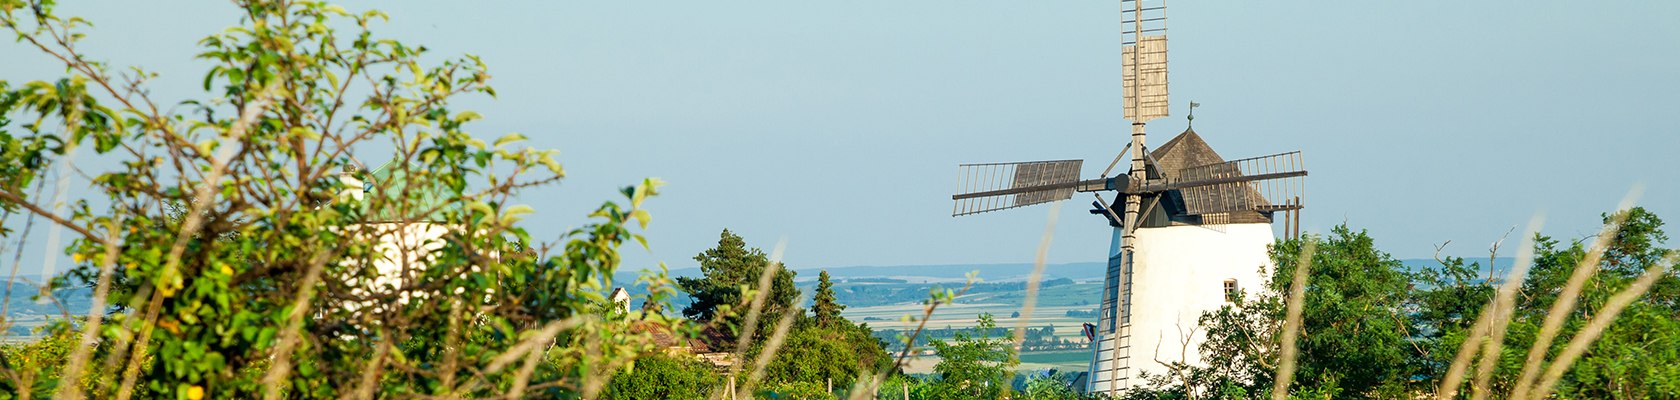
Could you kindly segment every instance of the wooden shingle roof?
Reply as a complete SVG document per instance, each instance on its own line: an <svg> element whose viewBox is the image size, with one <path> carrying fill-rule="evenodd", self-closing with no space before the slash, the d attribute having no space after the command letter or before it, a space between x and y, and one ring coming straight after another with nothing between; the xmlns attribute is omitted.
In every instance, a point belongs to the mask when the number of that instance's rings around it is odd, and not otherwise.
<svg viewBox="0 0 1680 400"><path fill-rule="evenodd" d="M1185 168L1220 163L1225 161L1203 138L1192 129L1187 129L1150 152L1150 156L1157 163L1159 170L1151 167L1150 176L1155 177L1163 176L1170 179L1178 179L1177 173ZM1228 213L1228 218L1204 218L1200 215L1190 215L1185 213L1182 194L1175 189L1153 197L1157 198L1162 202L1149 215L1145 215L1142 227L1154 227L1178 225L1211 225L1235 223L1271 223L1271 214L1255 211L1248 211ZM1146 198L1145 205L1149 203L1156 200Z"/></svg>
<svg viewBox="0 0 1680 400"><path fill-rule="evenodd" d="M1156 160L1169 178L1178 178L1172 174L1184 168L1223 162L1226 161L1214 150L1192 129L1188 129L1150 152L1150 156Z"/></svg>

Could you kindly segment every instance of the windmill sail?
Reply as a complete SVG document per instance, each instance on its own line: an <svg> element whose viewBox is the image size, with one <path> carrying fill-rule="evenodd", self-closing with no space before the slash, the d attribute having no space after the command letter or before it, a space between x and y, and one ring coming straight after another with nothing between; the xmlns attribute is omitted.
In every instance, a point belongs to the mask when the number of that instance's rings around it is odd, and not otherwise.
<svg viewBox="0 0 1680 400"><path fill-rule="evenodd" d="M1165 0L1123 0L1121 6L1123 20L1121 28L1122 36L1122 80L1124 84L1124 117L1134 122L1145 122L1169 115L1167 57Z"/></svg>
<svg viewBox="0 0 1680 400"><path fill-rule="evenodd" d="M1122 57L1123 62L1122 77L1126 87L1126 101L1124 107L1124 118L1134 121L1148 121L1169 115L1169 101L1167 69L1167 38L1163 35L1144 35L1135 43L1124 46Z"/></svg>
<svg viewBox="0 0 1680 400"><path fill-rule="evenodd" d="M959 166L957 194L952 197L954 201L953 216L960 216L1051 202L1071 198L1079 182L1083 160L1058 160L1009 163L963 164Z"/></svg>
<svg viewBox="0 0 1680 400"><path fill-rule="evenodd" d="M1202 215L1246 211L1268 211L1289 210L1299 208L1303 181L1306 174L1299 151L1184 168L1179 172L1174 186L1184 185L1179 189L1183 195L1187 214Z"/></svg>

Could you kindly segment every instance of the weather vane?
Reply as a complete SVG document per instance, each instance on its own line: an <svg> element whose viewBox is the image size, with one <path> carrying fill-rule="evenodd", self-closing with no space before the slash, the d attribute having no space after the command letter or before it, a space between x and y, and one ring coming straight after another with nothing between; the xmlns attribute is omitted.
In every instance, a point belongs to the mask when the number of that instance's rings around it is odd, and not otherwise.
<svg viewBox="0 0 1680 400"><path fill-rule="evenodd" d="M1194 118L1193 113L1194 109L1200 105L1199 103L1194 101L1190 101L1189 106L1189 111L1187 115L1187 129L1193 124L1193 120Z"/></svg>

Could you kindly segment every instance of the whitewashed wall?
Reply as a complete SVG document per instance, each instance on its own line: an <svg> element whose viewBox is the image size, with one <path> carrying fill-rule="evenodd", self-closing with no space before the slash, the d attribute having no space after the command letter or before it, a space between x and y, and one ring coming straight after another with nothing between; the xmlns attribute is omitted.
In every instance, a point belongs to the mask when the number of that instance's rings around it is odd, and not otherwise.
<svg viewBox="0 0 1680 400"><path fill-rule="evenodd" d="M1271 270L1266 248L1275 241L1270 224L1226 224L1215 227L1180 226L1139 229L1136 234L1131 313L1130 343L1120 356L1130 358L1123 363L1126 368L1116 385L1122 388L1146 384L1139 376L1144 372L1157 376L1169 373L1162 363L1181 361L1199 365L1201 361L1196 347L1206 338L1197 326L1197 320L1203 312L1217 309L1226 303L1224 281L1235 278L1239 288L1253 294L1264 287L1261 267ZM1108 392L1112 344L1101 337L1100 347L1095 350L1089 389L1095 392ZM1119 251L1117 232L1110 253Z"/></svg>

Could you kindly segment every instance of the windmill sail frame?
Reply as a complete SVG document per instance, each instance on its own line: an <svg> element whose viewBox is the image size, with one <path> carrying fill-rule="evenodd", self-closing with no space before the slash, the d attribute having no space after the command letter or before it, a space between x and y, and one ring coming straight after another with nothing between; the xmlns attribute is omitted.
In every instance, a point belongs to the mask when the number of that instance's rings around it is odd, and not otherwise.
<svg viewBox="0 0 1680 400"><path fill-rule="evenodd" d="M960 216L1020 207L1069 199L1081 183L1079 179L1084 160L1053 160L1024 162L967 164L959 165L957 195L953 196L954 203L953 216Z"/></svg>
<svg viewBox="0 0 1680 400"><path fill-rule="evenodd" d="M1306 173L1300 150L1283 153L1182 168L1177 175L1178 185L1186 185L1178 190L1183 194L1186 212L1193 215L1203 215L1245 211L1274 211L1299 209ZM1202 185L1196 182L1209 182Z"/></svg>

